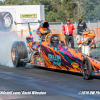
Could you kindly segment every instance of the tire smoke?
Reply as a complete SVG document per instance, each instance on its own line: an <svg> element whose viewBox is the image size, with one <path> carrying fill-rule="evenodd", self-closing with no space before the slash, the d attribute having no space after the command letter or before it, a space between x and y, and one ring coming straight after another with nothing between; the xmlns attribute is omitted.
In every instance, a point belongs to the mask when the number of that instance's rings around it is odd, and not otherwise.
<svg viewBox="0 0 100 100"><path fill-rule="evenodd" d="M21 41L23 40L16 35L18 34L12 33L1 33L0 31L0 64L3 65L11 67L14 67L12 62L11 55L11 48L14 41L20 41L21 39Z"/></svg>

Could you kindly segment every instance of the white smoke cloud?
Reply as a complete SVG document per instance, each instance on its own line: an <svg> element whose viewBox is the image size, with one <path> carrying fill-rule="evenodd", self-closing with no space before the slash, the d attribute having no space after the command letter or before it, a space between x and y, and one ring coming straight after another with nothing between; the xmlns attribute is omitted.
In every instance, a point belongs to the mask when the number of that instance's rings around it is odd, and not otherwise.
<svg viewBox="0 0 100 100"><path fill-rule="evenodd" d="M14 41L22 41L26 42L26 37L29 37L30 36L28 30L27 33L25 31L22 38L20 33L15 34L17 33L9 32L10 33L6 32L0 32L0 64L3 65L11 67L14 67L12 62L11 55L11 48ZM33 40L36 41L40 41L38 36L35 32L31 33L33 34Z"/></svg>
<svg viewBox="0 0 100 100"><path fill-rule="evenodd" d="M1 33L0 31L0 64L3 65L11 67L13 67L13 65L11 57L11 48L14 41L18 41L23 40L16 35L18 34L12 33Z"/></svg>

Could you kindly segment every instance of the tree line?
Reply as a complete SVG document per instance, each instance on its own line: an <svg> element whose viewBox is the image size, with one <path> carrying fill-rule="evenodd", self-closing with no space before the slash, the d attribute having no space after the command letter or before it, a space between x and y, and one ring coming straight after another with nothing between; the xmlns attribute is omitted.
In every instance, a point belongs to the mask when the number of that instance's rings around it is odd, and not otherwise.
<svg viewBox="0 0 100 100"><path fill-rule="evenodd" d="M100 12L99 14L100 10L100 0L5 0L4 2L0 1L0 5L44 5L45 7L45 17L47 21L52 22L61 22L65 21L66 18L70 18L72 22L73 21L78 21L79 18L83 18L83 20L88 21L95 21L100 20Z"/></svg>

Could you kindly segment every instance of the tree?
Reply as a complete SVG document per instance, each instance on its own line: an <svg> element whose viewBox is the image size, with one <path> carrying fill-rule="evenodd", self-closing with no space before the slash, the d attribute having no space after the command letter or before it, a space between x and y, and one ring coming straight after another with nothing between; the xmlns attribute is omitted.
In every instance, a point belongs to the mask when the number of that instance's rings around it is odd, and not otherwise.
<svg viewBox="0 0 100 100"><path fill-rule="evenodd" d="M68 17L71 18L72 21L76 21L77 19L77 17L79 17L81 13L79 15L78 11L79 13L78 9L78 5L81 3L77 3L85 0L5 0L4 4L7 5L44 5L45 10L45 14L46 20L54 22L52 21L66 21L64 20Z"/></svg>
<svg viewBox="0 0 100 100"><path fill-rule="evenodd" d="M4 1L5 5L24 5L29 4L29 0L25 1L27 0L6 0Z"/></svg>
<svg viewBox="0 0 100 100"><path fill-rule="evenodd" d="M17 1L19 0L6 0L4 1L5 5L11 5L18 4Z"/></svg>
<svg viewBox="0 0 100 100"><path fill-rule="evenodd" d="M100 1L98 0L86 0L85 3L85 5L83 9L84 9L82 16L82 17L84 20L88 20L92 21L97 20L99 19L100 21L100 17L98 16L100 16L99 11L100 13Z"/></svg>
<svg viewBox="0 0 100 100"><path fill-rule="evenodd" d="M78 5L76 1L74 0L62 0L63 10L65 10L66 16L74 20L74 18L77 16L78 18L77 14L78 16L78 12L77 8L78 10Z"/></svg>
<svg viewBox="0 0 100 100"><path fill-rule="evenodd" d="M4 5L5 4L1 1L0 0L0 5Z"/></svg>
<svg viewBox="0 0 100 100"><path fill-rule="evenodd" d="M60 10L57 12L56 21L59 22L64 22L67 17L66 18L66 14L64 10L62 10L64 9Z"/></svg>
<svg viewBox="0 0 100 100"><path fill-rule="evenodd" d="M55 22L56 20L56 15L53 11L49 11L51 12L48 12L46 17L47 21L51 22Z"/></svg>
<svg viewBox="0 0 100 100"><path fill-rule="evenodd" d="M62 3L61 0L52 0L51 4L53 9L53 12L57 13L59 8L60 7Z"/></svg>
<svg viewBox="0 0 100 100"><path fill-rule="evenodd" d="M53 17L53 18L51 18L51 15L49 16L48 15L52 13L54 17L55 15L58 12L59 5L61 5L61 0L29 0L29 1L31 4L36 4L39 5L39 4L44 5L45 8L45 16L46 16L46 20L56 21L56 18ZM50 19L53 19L53 20ZM50 17L50 18L49 17Z"/></svg>

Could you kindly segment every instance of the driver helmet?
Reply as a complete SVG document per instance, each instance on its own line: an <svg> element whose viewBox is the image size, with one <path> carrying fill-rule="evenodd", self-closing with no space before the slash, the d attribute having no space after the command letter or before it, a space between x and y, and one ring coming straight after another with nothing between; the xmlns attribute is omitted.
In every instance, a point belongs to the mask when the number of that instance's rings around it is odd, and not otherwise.
<svg viewBox="0 0 100 100"><path fill-rule="evenodd" d="M49 28L49 23L46 21L42 21L40 25L41 28Z"/></svg>
<svg viewBox="0 0 100 100"><path fill-rule="evenodd" d="M53 35L53 37L52 35L50 39L51 43L51 46L55 47L59 45L59 39L60 41L59 36L55 35Z"/></svg>
<svg viewBox="0 0 100 100"><path fill-rule="evenodd" d="M51 42L51 43L58 42L59 42L59 36L55 35L51 36L51 40L50 38Z"/></svg>

